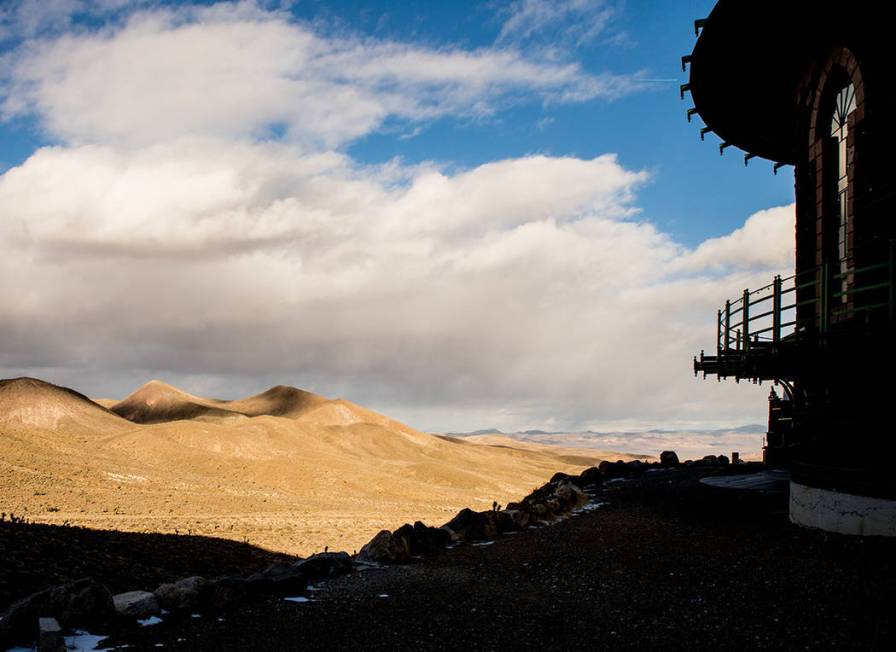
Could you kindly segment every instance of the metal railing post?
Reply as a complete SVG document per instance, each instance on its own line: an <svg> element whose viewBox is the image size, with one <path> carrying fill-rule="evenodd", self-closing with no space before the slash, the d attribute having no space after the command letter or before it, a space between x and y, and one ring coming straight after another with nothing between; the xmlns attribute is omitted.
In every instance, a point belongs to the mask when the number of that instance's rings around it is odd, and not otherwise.
<svg viewBox="0 0 896 652"><path fill-rule="evenodd" d="M730 333L731 305L730 300L726 300L725 305L725 323L724 327L725 331L725 342L724 346L726 350L730 348L731 338Z"/></svg>
<svg viewBox="0 0 896 652"><path fill-rule="evenodd" d="M749 290L745 289L743 293L742 323L743 335L743 348L744 352L748 352L750 347L749 334L750 330L749 323L749 305L750 297Z"/></svg>
<svg viewBox="0 0 896 652"><path fill-rule="evenodd" d="M780 275L776 275L773 284L773 322L772 337L775 348L780 341L781 335L781 324L782 320L781 309L781 301L782 281Z"/></svg>
<svg viewBox="0 0 896 652"><path fill-rule="evenodd" d="M717 355L721 357L722 351L722 340L721 342L722 334L722 311L718 309L717 314Z"/></svg>

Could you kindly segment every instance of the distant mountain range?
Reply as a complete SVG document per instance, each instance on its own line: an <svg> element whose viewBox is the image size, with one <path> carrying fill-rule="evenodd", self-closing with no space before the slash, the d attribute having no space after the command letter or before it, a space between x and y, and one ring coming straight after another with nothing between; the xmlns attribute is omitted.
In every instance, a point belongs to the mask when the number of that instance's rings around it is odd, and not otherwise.
<svg viewBox="0 0 896 652"><path fill-rule="evenodd" d="M505 432L492 428L463 433L451 433L452 438L480 443L501 441L577 449L609 450L636 456L646 454L655 455L664 450L675 450L681 459L696 459L708 454L730 454L736 451L743 459L761 459L761 449L766 426L758 424L748 424L742 426L727 428L681 430L656 428L643 431L611 431L599 432L590 430L574 432L534 430L515 432Z"/></svg>
<svg viewBox="0 0 896 652"><path fill-rule="evenodd" d="M629 432L633 434L665 434L686 433L715 434L765 434L767 426L760 424L749 424L730 428L700 429L651 429L643 431L619 431L611 430L603 431L583 430L548 431L542 430L528 430L507 432L494 428L485 429L466 432L451 432L442 434L455 437L467 437L483 435L501 435L505 436L522 435L598 435L625 434Z"/></svg>

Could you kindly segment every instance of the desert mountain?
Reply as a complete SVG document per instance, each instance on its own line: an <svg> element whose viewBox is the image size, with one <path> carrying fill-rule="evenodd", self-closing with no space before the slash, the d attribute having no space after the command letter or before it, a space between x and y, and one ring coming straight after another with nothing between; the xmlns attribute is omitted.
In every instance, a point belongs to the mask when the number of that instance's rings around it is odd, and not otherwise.
<svg viewBox="0 0 896 652"><path fill-rule="evenodd" d="M7 431L24 429L51 430L63 429L94 433L100 432L105 433L121 431L132 427L129 423L107 409L74 390L54 385L34 378L23 377L14 379L0 380L0 427Z"/></svg>
<svg viewBox="0 0 896 652"><path fill-rule="evenodd" d="M110 410L135 423L157 423L189 419L205 418L275 416L290 418L299 418L328 404L336 403L318 395L292 387L278 385L252 397L235 400L224 400L195 396L161 381L152 380L121 401L111 406Z"/></svg>
<svg viewBox="0 0 896 652"><path fill-rule="evenodd" d="M227 401L195 396L159 381L150 382L108 410L78 393L28 378L0 382L0 509L44 522L66 522L93 527L134 531L189 532L249 541L273 549L304 555L327 546L355 550L379 530L419 519L438 525L448 521L461 507L489 508L495 499L502 504L526 494L558 471L577 472L611 455L589 449L555 450L549 446L524 446L509 440L480 443L426 434L346 400L333 400L283 385L249 398Z"/></svg>

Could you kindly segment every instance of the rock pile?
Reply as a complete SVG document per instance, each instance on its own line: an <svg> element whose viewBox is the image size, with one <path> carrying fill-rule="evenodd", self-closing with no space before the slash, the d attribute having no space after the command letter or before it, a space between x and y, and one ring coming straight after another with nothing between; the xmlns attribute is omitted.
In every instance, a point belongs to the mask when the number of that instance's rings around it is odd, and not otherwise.
<svg viewBox="0 0 896 652"><path fill-rule="evenodd" d="M115 615L113 596L107 588L90 578L86 578L34 593L12 604L0 617L0 649L13 644L22 637L34 633L36 624L41 617L55 617L63 627L89 626L106 622Z"/></svg>
<svg viewBox="0 0 896 652"><path fill-rule="evenodd" d="M364 563L382 563L387 564L406 563L417 557L432 553L443 548L452 541L452 533L445 528L438 528L427 526L418 520L412 525L406 524L392 532L385 530L379 532L371 541L364 545L356 557L357 561Z"/></svg>
<svg viewBox="0 0 896 652"><path fill-rule="evenodd" d="M598 468L591 467L575 477L559 472L548 483L537 489L520 501L510 504L505 508L480 511L465 508L446 524L437 528L418 522L404 525L393 532L384 529L362 548L356 560L363 563L396 564L407 563L414 559L434 552L453 542L468 542L492 540L508 532L518 532L537 522L547 522L585 504L588 499L584 489L600 485L603 480L603 475Z"/></svg>
<svg viewBox="0 0 896 652"><path fill-rule="evenodd" d="M55 617L64 628L85 627L108 624L117 618L131 619L146 618L160 614L164 610L184 613L223 609L236 601L259 595L302 595L310 583L337 577L352 571L352 557L345 552L317 554L293 563L278 563L248 577L222 577L211 581L198 576L187 577L175 582L162 584L153 591L136 590L112 595L108 588L92 579L88 578L35 593L13 604L0 615L0 649L28 639L34 634L38 618Z"/></svg>

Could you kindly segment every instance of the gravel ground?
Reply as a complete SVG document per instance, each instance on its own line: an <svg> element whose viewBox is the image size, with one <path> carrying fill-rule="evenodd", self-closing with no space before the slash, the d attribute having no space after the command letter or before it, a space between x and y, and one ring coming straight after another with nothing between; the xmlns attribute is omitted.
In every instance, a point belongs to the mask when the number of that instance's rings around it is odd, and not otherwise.
<svg viewBox="0 0 896 652"><path fill-rule="evenodd" d="M160 584L196 574L207 576L236 574L247 575L274 561L291 558L246 544L220 539L198 536L130 533L27 523L14 523L7 520L0 522L0 613L9 604L36 591L90 576L105 584L114 592L133 590L153 590Z"/></svg>
<svg viewBox="0 0 896 652"><path fill-rule="evenodd" d="M169 616L163 624L116 634L108 644L129 644L137 649L224 650L372 650L469 648L479 650L530 649L845 649L891 649L896 636L892 607L896 602L896 541L846 538L798 529L787 522L781 498L759 498L702 487L691 477L656 475L646 481L609 484L599 498L609 502L601 508L552 525L503 538L490 545L464 545L409 566L361 572L329 582L302 604L270 599L243 606L232 613L179 620Z"/></svg>

